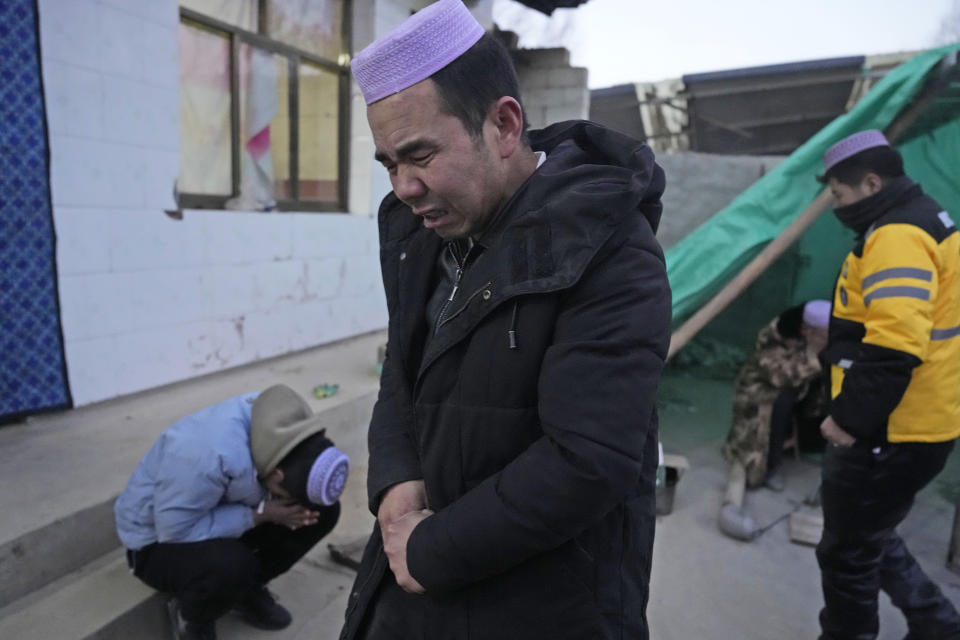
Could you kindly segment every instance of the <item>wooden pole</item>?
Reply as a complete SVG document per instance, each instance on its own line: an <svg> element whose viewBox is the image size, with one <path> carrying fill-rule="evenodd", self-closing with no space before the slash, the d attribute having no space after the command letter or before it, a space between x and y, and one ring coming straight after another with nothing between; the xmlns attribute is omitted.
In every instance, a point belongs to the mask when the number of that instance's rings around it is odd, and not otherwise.
<svg viewBox="0 0 960 640"><path fill-rule="evenodd" d="M765 247L745 268L705 305L691 317L672 335L668 355L668 360L687 344L690 340L734 300L795 242L832 204L833 199L829 189L824 189L804 211L778 236Z"/></svg>
<svg viewBox="0 0 960 640"><path fill-rule="evenodd" d="M833 199L829 189L824 189L802 213L778 236L773 240L732 280L705 305L692 316L672 335L667 358L668 361L761 275L826 211L831 207ZM902 112L886 129L886 136L892 145L927 108L944 87L943 79L955 63L954 59L941 67L939 75L913 104Z"/></svg>

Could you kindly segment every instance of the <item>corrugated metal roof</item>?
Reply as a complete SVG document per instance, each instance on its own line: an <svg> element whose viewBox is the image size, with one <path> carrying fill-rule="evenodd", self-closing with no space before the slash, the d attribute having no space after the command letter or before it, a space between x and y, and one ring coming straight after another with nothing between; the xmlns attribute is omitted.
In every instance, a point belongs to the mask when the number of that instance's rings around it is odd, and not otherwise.
<svg viewBox="0 0 960 640"><path fill-rule="evenodd" d="M862 66L865 60L865 56L844 57L776 64L684 75L681 79L686 83L694 83L749 78L761 76L819 71Z"/></svg>
<svg viewBox="0 0 960 640"><path fill-rule="evenodd" d="M897 59L906 59L907 54L896 54L879 67L863 56L823 59L684 75L677 88L664 90L649 83L637 85L637 96L632 97L625 86L591 91L591 118L635 136L645 136L655 149L690 150L712 153L770 155L788 154L828 123L851 108Z"/></svg>

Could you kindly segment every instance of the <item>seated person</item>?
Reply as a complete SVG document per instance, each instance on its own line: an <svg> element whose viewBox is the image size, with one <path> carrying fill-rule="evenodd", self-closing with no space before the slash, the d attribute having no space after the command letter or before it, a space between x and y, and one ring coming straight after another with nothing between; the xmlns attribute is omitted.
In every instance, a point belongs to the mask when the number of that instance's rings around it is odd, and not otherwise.
<svg viewBox="0 0 960 640"><path fill-rule="evenodd" d="M147 585L173 595L169 607L176 637L216 639L215 620L235 608L250 625L264 629L282 629L291 623L291 616L266 589L266 583L285 572L334 527L339 515L339 499L347 476L348 458L325 437L319 419L306 402L290 388L279 384L263 392L240 395L183 418L163 432L135 470L127 486L114 505L117 529L132 572Z"/></svg>
<svg viewBox="0 0 960 640"><path fill-rule="evenodd" d="M778 472L785 442L796 420L809 426L816 433L823 415L808 415L819 411L826 412L822 372L818 354L825 347L831 304L824 300L814 300L785 311L759 332L754 350L737 377L733 411L733 423L722 453L729 463L742 465L746 472L746 486L752 488L764 484L777 492L784 488L782 477Z"/></svg>

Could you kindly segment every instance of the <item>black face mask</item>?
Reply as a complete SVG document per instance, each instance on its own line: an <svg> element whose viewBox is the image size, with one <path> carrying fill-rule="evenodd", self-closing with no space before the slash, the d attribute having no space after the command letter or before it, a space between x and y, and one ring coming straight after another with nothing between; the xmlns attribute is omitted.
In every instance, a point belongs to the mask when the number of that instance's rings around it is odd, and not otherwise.
<svg viewBox="0 0 960 640"><path fill-rule="evenodd" d="M919 192L919 186L906 176L901 176L891 180L878 192L850 205L835 208L834 212L840 222L860 235L864 234L872 224L892 207L909 196L913 196L915 191Z"/></svg>

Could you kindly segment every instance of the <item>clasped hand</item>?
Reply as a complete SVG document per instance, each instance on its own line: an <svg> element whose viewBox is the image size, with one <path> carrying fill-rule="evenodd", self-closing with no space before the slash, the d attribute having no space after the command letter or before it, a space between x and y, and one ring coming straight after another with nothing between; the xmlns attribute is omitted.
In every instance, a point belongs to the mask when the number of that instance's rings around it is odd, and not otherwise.
<svg viewBox="0 0 960 640"><path fill-rule="evenodd" d="M378 521L383 539L385 552L388 558L389 564L399 586L409 593L421 594L425 592L425 588L410 575L407 565L407 546L409 538L416 526L434 513L426 508L426 495L423 480L417 480L400 483L390 488L383 497L378 512Z"/></svg>
<svg viewBox="0 0 960 640"><path fill-rule="evenodd" d="M255 525L268 522L284 526L292 530L314 525L318 522L319 513L289 499L278 499L265 502L262 512L254 515L254 521Z"/></svg>

